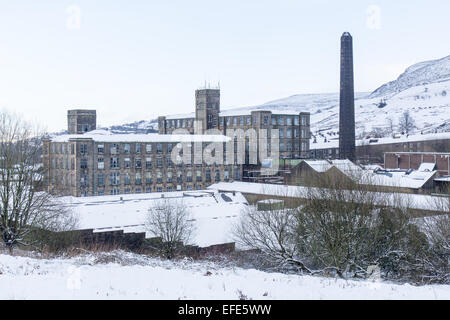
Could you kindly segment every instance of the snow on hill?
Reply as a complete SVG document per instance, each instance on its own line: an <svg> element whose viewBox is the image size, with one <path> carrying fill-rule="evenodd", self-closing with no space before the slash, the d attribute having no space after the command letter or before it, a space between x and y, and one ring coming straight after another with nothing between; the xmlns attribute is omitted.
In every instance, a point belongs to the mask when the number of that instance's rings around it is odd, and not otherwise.
<svg viewBox="0 0 450 320"><path fill-rule="evenodd" d="M397 80L388 83L375 90L370 96L370 98L374 98L390 96L415 86L420 86L443 81L450 80L450 56L441 59L423 62L418 63L410 67L402 74L401 74Z"/></svg>
<svg viewBox="0 0 450 320"><path fill-rule="evenodd" d="M206 299L211 300L224 299L237 300L242 297L255 300L300 299L436 299L446 300L450 298L450 285L435 285L416 287L407 284L399 285L381 281L348 281L337 279L264 272L239 268L229 263L221 265L211 262L193 262L188 260L174 261L166 261L135 254L116 251L109 253L90 254L73 258L39 259L4 255L0 254L0 299L150 299Z"/></svg>
<svg viewBox="0 0 450 320"><path fill-rule="evenodd" d="M450 131L450 56L442 59L418 63L410 67L396 80L383 85L372 93L355 93L355 111L357 135L362 136L374 130L382 131L388 127L388 120L392 119L395 126L403 113L409 110L416 124L415 133L430 133ZM231 109L223 108L221 114L230 116L242 113L247 113L252 110L270 110L275 113L283 113L290 112L294 113L305 112L311 112L311 132L316 136L321 134L333 138L338 138L339 122L339 94L334 92L329 94L301 94L269 102L259 106L235 108ZM133 132L142 129L146 130L157 130L157 121L153 120L148 122L142 121L126 125L113 127L119 131ZM386 105L379 105L382 101ZM194 110L185 110L191 112Z"/></svg>

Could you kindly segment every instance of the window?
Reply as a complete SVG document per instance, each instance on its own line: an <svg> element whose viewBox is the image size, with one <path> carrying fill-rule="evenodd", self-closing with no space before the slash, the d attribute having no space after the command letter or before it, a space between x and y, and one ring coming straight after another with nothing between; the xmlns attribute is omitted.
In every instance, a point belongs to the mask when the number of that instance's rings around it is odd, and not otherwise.
<svg viewBox="0 0 450 320"><path fill-rule="evenodd" d="M188 171L186 174L186 181L188 182L192 182L192 171Z"/></svg>
<svg viewBox="0 0 450 320"><path fill-rule="evenodd" d="M88 185L88 175L86 174L82 174L80 177L80 186L84 187L88 187L89 183Z"/></svg>
<svg viewBox="0 0 450 320"><path fill-rule="evenodd" d="M136 153L139 154L141 153L141 144L137 143L135 146Z"/></svg>
<svg viewBox="0 0 450 320"><path fill-rule="evenodd" d="M307 138L306 134L306 130L302 129L301 132L301 138L303 139Z"/></svg>
<svg viewBox="0 0 450 320"><path fill-rule="evenodd" d="M104 190L99 190L97 193L98 196L104 196L105 192L104 194Z"/></svg>
<svg viewBox="0 0 450 320"><path fill-rule="evenodd" d="M263 118L263 125L268 125L269 122L268 117L268 116L265 115Z"/></svg>
<svg viewBox="0 0 450 320"><path fill-rule="evenodd" d="M287 145L287 150L288 152L292 151L292 143L291 142L287 142L286 147Z"/></svg>
<svg viewBox="0 0 450 320"><path fill-rule="evenodd" d="M291 117L287 117L286 120L286 124L287 126L291 126L292 124L292 118Z"/></svg>
<svg viewBox="0 0 450 320"><path fill-rule="evenodd" d="M231 117L227 117L226 120L227 127L228 126L232 125L231 124Z"/></svg>
<svg viewBox="0 0 450 320"><path fill-rule="evenodd" d="M202 180L202 172L201 170L197 170L196 173L196 180L197 182L201 182Z"/></svg>
<svg viewBox="0 0 450 320"><path fill-rule="evenodd" d="M238 118L237 117L233 117L233 126L237 126Z"/></svg>
<svg viewBox="0 0 450 320"><path fill-rule="evenodd" d="M170 170L168 173L167 171L167 182L170 183L171 183L173 178L173 174Z"/></svg>
<svg viewBox="0 0 450 320"><path fill-rule="evenodd" d="M88 145L86 144L80 144L80 154L85 155L89 154L88 153Z"/></svg>
<svg viewBox="0 0 450 320"><path fill-rule="evenodd" d="M140 172L137 172L135 175L135 184L137 185L141 185L142 183L142 176Z"/></svg>
<svg viewBox="0 0 450 320"><path fill-rule="evenodd" d="M131 150L130 144L124 144L124 153L129 154Z"/></svg>
<svg viewBox="0 0 450 320"><path fill-rule="evenodd" d="M294 125L298 126L299 124L299 118L297 115L294 119Z"/></svg>
<svg viewBox="0 0 450 320"><path fill-rule="evenodd" d="M167 167L172 167L173 164L171 158L169 157L167 158L166 159L166 163Z"/></svg>
<svg viewBox="0 0 450 320"><path fill-rule="evenodd" d="M177 181L178 183L182 183L183 179L183 175L181 171L178 171L177 174Z"/></svg>
<svg viewBox="0 0 450 320"><path fill-rule="evenodd" d="M97 164L98 169L102 170L103 168L104 170L104 158L98 158L98 166Z"/></svg>
<svg viewBox="0 0 450 320"><path fill-rule="evenodd" d="M163 187L157 187L156 190L159 194L160 193L163 191L162 188Z"/></svg>
<svg viewBox="0 0 450 320"><path fill-rule="evenodd" d="M272 124L274 127L277 123L277 121L276 117L272 117Z"/></svg>
<svg viewBox="0 0 450 320"><path fill-rule="evenodd" d="M152 173L150 172L146 172L146 184L151 184L152 182Z"/></svg>
<svg viewBox="0 0 450 320"><path fill-rule="evenodd" d="M167 153L171 153L173 148L173 144L169 143L168 145L167 143Z"/></svg>
<svg viewBox="0 0 450 320"><path fill-rule="evenodd" d="M206 170L205 177L206 182L211 182L211 170Z"/></svg>
<svg viewBox="0 0 450 320"><path fill-rule="evenodd" d="M301 124L302 126L306 126L307 125L307 121L306 117L302 116L301 119Z"/></svg>
<svg viewBox="0 0 450 320"><path fill-rule="evenodd" d="M295 128L294 129L294 138L298 138L299 136L299 129Z"/></svg>
<svg viewBox="0 0 450 320"><path fill-rule="evenodd" d="M285 129L281 128L279 130L279 137L280 139L284 138L284 130Z"/></svg>
<svg viewBox="0 0 450 320"><path fill-rule="evenodd" d="M221 117L220 116L219 121L220 126L224 126L224 119L225 118Z"/></svg>
<svg viewBox="0 0 450 320"><path fill-rule="evenodd" d="M146 144L146 153L152 153L152 144Z"/></svg>
<svg viewBox="0 0 450 320"><path fill-rule="evenodd" d="M159 171L157 173L157 183L162 183L162 173L163 172Z"/></svg>
<svg viewBox="0 0 450 320"><path fill-rule="evenodd" d="M152 158L148 157L146 159L146 169L151 169L152 165Z"/></svg>
<svg viewBox="0 0 450 320"><path fill-rule="evenodd" d="M80 168L83 169L88 169L88 160L84 158L83 157L80 161Z"/></svg>
<svg viewBox="0 0 450 320"><path fill-rule="evenodd" d="M98 181L98 186L104 186L104 174L98 174L97 179L98 177L97 183Z"/></svg>
<svg viewBox="0 0 450 320"><path fill-rule="evenodd" d="M163 159L159 157L159 158L156 159L156 163L158 168L162 168L163 166Z"/></svg>
<svg viewBox="0 0 450 320"><path fill-rule="evenodd" d="M284 125L284 117L280 116L278 119L278 124L280 125Z"/></svg>
<svg viewBox="0 0 450 320"><path fill-rule="evenodd" d="M163 147L161 143L158 143L157 146L157 153L162 153L163 151Z"/></svg>
<svg viewBox="0 0 450 320"><path fill-rule="evenodd" d="M284 142L280 142L279 147L279 151L281 152L285 152L285 143Z"/></svg>
<svg viewBox="0 0 450 320"><path fill-rule="evenodd" d="M115 157L112 157L110 160L110 167L111 169L115 169L120 168L120 163L119 158Z"/></svg>
<svg viewBox="0 0 450 320"><path fill-rule="evenodd" d="M308 147L307 143L303 141L301 145L302 150L300 151L304 152L308 151Z"/></svg>
<svg viewBox="0 0 450 320"><path fill-rule="evenodd" d="M215 179L216 183L218 181L220 181L220 170L216 170L215 173Z"/></svg>
<svg viewBox="0 0 450 320"><path fill-rule="evenodd" d="M100 144L97 146L97 150L98 154L104 154L104 145L102 144Z"/></svg>
<svg viewBox="0 0 450 320"><path fill-rule="evenodd" d="M251 124L251 116L248 116L246 119L246 123L249 127Z"/></svg>
<svg viewBox="0 0 450 320"><path fill-rule="evenodd" d="M128 169L129 167L130 169L131 163L131 162L130 158L124 158L124 168Z"/></svg>
<svg viewBox="0 0 450 320"><path fill-rule="evenodd" d="M244 117L242 116L241 115L239 121L240 119L240 126L243 126L244 124Z"/></svg>
<svg viewBox="0 0 450 320"><path fill-rule="evenodd" d="M234 171L234 180L239 180L240 178L240 172L238 168L235 168Z"/></svg>
<svg viewBox="0 0 450 320"><path fill-rule="evenodd" d="M135 168L137 169L141 169L142 167L142 159L140 158L136 158L135 161Z"/></svg>
<svg viewBox="0 0 450 320"><path fill-rule="evenodd" d="M135 191L136 195L137 194L141 193L141 188L136 188Z"/></svg>
<svg viewBox="0 0 450 320"><path fill-rule="evenodd" d="M115 189L111 189L110 194L112 195L116 195L120 194L120 190L117 188L113 188Z"/></svg>
<svg viewBox="0 0 450 320"><path fill-rule="evenodd" d="M118 144L114 144L114 143L110 145L110 154L114 155L119 154L119 146Z"/></svg>
<svg viewBox="0 0 450 320"><path fill-rule="evenodd" d="M120 183L120 173L116 173L118 172L115 173L111 173L110 176L110 185L119 185Z"/></svg>
<svg viewBox="0 0 450 320"><path fill-rule="evenodd" d="M130 180L131 182L130 175L129 173L125 173L124 176L124 184L126 185L130 185Z"/></svg>
<svg viewBox="0 0 450 320"><path fill-rule="evenodd" d="M70 145L71 150L71 154L74 154L75 152L75 145L73 144Z"/></svg>
<svg viewBox="0 0 450 320"><path fill-rule="evenodd" d="M224 180L227 181L229 180L229 169L225 169L224 172Z"/></svg>
<svg viewBox="0 0 450 320"><path fill-rule="evenodd" d="M291 128L287 128L286 131L286 138L292 138L292 132Z"/></svg>

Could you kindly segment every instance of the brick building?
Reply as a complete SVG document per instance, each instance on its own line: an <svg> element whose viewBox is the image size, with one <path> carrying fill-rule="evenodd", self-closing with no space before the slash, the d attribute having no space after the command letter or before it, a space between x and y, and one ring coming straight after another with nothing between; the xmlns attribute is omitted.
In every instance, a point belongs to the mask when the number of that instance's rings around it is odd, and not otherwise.
<svg viewBox="0 0 450 320"><path fill-rule="evenodd" d="M192 134L194 133L203 134L208 130L215 129L219 133L225 135L228 130L237 130L242 129L244 132L249 129L255 129L258 135L260 129L267 129L269 133L271 129L279 129L279 150L280 158L289 159L309 158L310 124L310 113L304 113L294 114L290 112L278 112L274 113L269 110L239 111L220 111L220 89L201 89L195 91L196 104L194 113L181 115L167 116L162 116L158 118L159 130L159 134L170 134L179 129L183 129ZM268 138L268 144L270 144L270 135Z"/></svg>
<svg viewBox="0 0 450 320"><path fill-rule="evenodd" d="M384 156L384 163L386 169L400 169L407 170L411 169L416 170L424 163L431 163L436 164L436 169L441 176L446 176L450 175L450 153L438 153L416 152L387 152Z"/></svg>
<svg viewBox="0 0 450 320"><path fill-rule="evenodd" d="M96 115L92 112L85 113L79 110L68 112L68 119L69 133L44 140L43 145L43 160L46 176L46 184L51 192L65 195L80 196L114 195L118 194L141 193L204 189L213 182L239 180L242 175L242 165L226 164L224 160L208 164L201 157L199 162L194 158L195 150L199 145L202 151L205 146L214 143L225 144L231 139L222 135L171 135L149 134L114 134L104 130L97 130L85 132L85 128L95 128ZM174 148L180 147L179 142L187 146L192 152L189 161L174 163L171 156ZM75 126L72 115L84 115L78 118ZM81 128L75 132L73 128Z"/></svg>

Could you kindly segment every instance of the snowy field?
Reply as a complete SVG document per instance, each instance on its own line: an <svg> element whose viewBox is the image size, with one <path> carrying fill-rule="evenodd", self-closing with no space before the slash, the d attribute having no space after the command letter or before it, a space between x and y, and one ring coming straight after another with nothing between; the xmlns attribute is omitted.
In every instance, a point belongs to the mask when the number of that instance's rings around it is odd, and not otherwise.
<svg viewBox="0 0 450 320"><path fill-rule="evenodd" d="M194 262L186 260L172 262L121 252L106 254L86 255L68 259L59 258L50 260L11 256L0 254L0 299L205 299L209 300L224 299L238 299L244 296L252 300L302 299L450 299L450 286L434 286L415 287L408 284L402 285L373 281L351 281L305 276L278 274L217 265L211 262Z"/></svg>

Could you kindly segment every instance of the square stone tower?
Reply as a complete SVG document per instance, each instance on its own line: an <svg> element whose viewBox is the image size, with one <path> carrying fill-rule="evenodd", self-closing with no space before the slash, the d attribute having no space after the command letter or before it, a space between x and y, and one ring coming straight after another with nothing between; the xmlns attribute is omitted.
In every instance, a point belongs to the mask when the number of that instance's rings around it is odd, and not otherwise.
<svg viewBox="0 0 450 320"><path fill-rule="evenodd" d="M220 89L200 89L195 91L196 108L195 117L198 122L202 124L202 132L197 132L198 134L202 134L209 129L218 128L220 108Z"/></svg>
<svg viewBox="0 0 450 320"><path fill-rule="evenodd" d="M340 79L340 101L339 124L339 155L340 159L348 159L352 161L356 161L355 136L355 118L354 95L354 81L353 58L353 43L352 36L346 31L341 38L341 56Z"/></svg>
<svg viewBox="0 0 450 320"><path fill-rule="evenodd" d="M96 110L82 110L69 110L67 115L68 121L68 134L82 134L96 129Z"/></svg>

